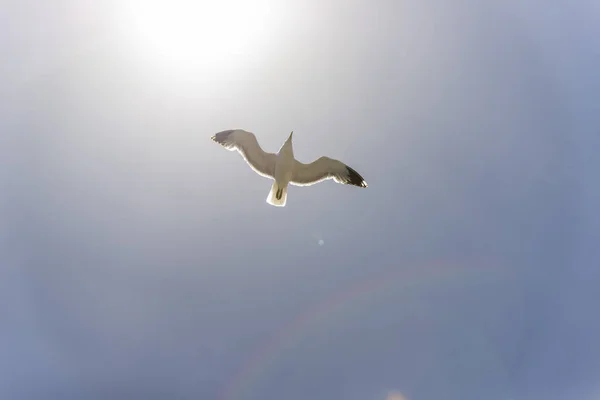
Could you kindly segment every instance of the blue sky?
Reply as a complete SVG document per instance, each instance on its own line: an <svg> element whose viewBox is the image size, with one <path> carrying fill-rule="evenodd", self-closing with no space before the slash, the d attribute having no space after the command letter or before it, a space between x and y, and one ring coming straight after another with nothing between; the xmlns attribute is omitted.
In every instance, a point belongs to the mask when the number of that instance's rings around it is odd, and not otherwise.
<svg viewBox="0 0 600 400"><path fill-rule="evenodd" d="M556 2L478 1L292 1L273 2L267 32L257 49L215 65L205 59L185 68L158 58L133 39L119 4L59 0L50 6L11 0L0 10L2 65L0 69L0 192L0 391L3 399L217 399L222 400L289 399L384 399L395 390L410 400L465 400L596 399L600 390L600 319L597 314L598 248L600 191L596 182L599 116L598 6L591 1ZM365 190L328 182L308 188L291 187L283 210L266 204L270 183L250 170L238 155L225 151L209 139L217 131L239 127L256 133L264 150L275 151L293 129L295 157L306 162L325 154L344 161L362 174L370 186Z"/></svg>

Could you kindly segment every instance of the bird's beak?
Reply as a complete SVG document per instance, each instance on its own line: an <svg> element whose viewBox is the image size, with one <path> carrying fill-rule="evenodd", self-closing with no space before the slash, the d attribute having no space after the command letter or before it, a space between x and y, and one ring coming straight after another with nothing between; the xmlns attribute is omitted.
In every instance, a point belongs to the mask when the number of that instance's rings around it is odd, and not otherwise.
<svg viewBox="0 0 600 400"><path fill-rule="evenodd" d="M290 133L290 135L288 139L289 140L291 140L292 139L293 131Z"/></svg>

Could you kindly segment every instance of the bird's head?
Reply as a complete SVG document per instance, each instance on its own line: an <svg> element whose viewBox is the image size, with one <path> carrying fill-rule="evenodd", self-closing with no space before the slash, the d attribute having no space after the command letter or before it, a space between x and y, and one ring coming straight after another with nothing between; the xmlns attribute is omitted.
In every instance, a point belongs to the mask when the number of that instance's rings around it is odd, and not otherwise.
<svg viewBox="0 0 600 400"><path fill-rule="evenodd" d="M292 131L289 136L283 144L281 148L280 147L280 152L283 151L287 152L288 153L293 154L293 150L292 141L293 131Z"/></svg>

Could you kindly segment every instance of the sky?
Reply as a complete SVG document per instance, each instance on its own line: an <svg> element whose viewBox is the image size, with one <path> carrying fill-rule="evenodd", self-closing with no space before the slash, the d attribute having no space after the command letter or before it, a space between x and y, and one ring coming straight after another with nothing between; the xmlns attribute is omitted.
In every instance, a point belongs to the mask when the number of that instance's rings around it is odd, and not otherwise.
<svg viewBox="0 0 600 400"><path fill-rule="evenodd" d="M134 0L118 2L9 0L0 6L0 299L0 398L9 400L68 399L381 400L473 400L596 399L600 396L599 281L600 188L597 182L600 115L600 54L598 45L600 7L593 1L549 1L403 0L261 1L255 8L230 0L219 8L212 3L164 2L177 9ZM370 187L361 189L328 181L311 187L290 187L286 208L274 208L265 202L271 183L251 170L238 154L228 152L209 139L214 133L236 127L254 132L264 150L275 152L293 129L295 156L305 163L323 155L342 160L363 175Z"/></svg>

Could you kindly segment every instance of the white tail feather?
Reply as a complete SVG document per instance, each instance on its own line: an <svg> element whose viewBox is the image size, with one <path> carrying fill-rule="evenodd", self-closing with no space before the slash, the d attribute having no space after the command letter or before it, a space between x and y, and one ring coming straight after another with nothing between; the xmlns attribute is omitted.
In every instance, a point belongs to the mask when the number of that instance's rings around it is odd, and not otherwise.
<svg viewBox="0 0 600 400"><path fill-rule="evenodd" d="M279 186L275 180L272 185L271 190L266 200L268 204L279 207L283 207L286 205L287 193L288 185L283 186Z"/></svg>

